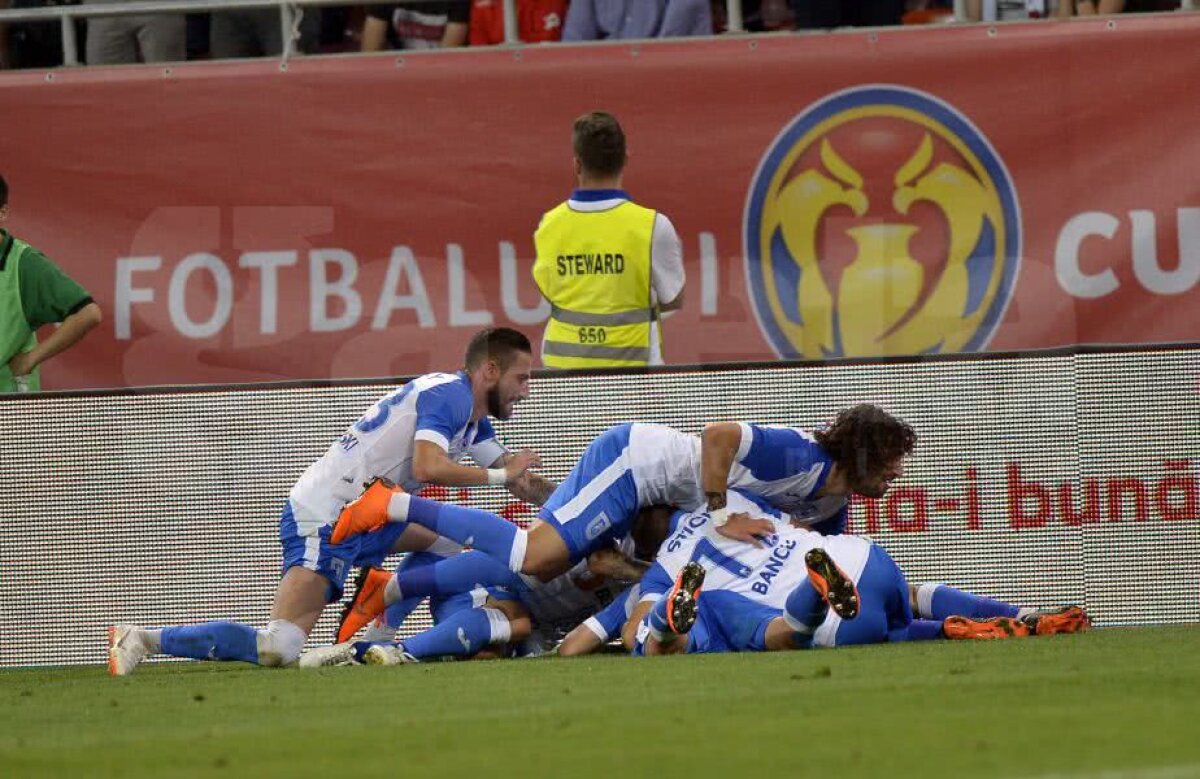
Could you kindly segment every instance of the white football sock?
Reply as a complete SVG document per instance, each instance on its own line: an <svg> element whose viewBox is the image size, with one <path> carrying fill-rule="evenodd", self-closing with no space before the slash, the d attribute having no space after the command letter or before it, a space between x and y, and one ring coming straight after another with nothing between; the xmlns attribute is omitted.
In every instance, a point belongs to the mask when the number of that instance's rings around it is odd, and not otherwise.
<svg viewBox="0 0 1200 779"><path fill-rule="evenodd" d="M140 629L138 631L140 640L148 653L161 653L161 639L162 629Z"/></svg>
<svg viewBox="0 0 1200 779"><path fill-rule="evenodd" d="M398 522L407 520L409 506L411 497L408 493L398 492L393 494L389 501L387 509L388 517L389 521Z"/></svg>
<svg viewBox="0 0 1200 779"><path fill-rule="evenodd" d="M394 574L385 587L384 594L384 601L386 605L391 605L403 599L400 587L398 583L398 579Z"/></svg>

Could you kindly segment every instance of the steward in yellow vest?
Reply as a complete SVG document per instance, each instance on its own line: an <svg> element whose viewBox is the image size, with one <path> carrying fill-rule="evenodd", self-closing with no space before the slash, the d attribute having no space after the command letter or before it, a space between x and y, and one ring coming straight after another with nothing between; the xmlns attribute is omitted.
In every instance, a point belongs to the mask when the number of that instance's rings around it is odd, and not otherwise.
<svg viewBox="0 0 1200 779"><path fill-rule="evenodd" d="M667 219L655 211L632 202L619 184L626 159L624 136L615 118L600 111L576 119L574 130L575 167L580 186L569 199L544 215L535 234L536 259L532 271L540 292L552 306L543 341L542 363L551 368L588 368L661 364L660 311L674 310L682 305L683 272L677 236ZM668 247L661 261L671 267L659 270L657 286L654 268L656 239ZM662 300L664 283L669 287L670 300ZM656 238L656 223L663 235Z"/></svg>

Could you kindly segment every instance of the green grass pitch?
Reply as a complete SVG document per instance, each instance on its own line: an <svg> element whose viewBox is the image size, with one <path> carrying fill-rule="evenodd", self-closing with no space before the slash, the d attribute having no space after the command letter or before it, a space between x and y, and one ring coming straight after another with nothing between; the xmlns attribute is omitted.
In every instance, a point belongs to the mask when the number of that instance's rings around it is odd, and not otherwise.
<svg viewBox="0 0 1200 779"><path fill-rule="evenodd" d="M786 653L632 659L613 654L591 658L425 664L390 668L260 669L237 663L149 663L127 678L109 678L102 667L0 671L0 776L97 777L239 776L632 777L760 776L881 777L1143 777L1150 779L1200 776L1200 625L1165 628L1097 630L1087 634L992 642L937 642Z"/></svg>

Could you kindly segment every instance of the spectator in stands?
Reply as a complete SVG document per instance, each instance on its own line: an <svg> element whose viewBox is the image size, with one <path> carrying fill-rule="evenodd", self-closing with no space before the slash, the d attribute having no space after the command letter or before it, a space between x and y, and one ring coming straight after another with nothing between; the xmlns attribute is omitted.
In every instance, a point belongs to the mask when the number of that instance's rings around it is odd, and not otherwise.
<svg viewBox="0 0 1200 779"><path fill-rule="evenodd" d="M797 29L825 29L850 26L884 26L899 25L906 10L905 0L791 0Z"/></svg>
<svg viewBox="0 0 1200 779"><path fill-rule="evenodd" d="M570 4L562 37L562 41L577 41L711 35L713 31L711 9L708 0L573 0Z"/></svg>
<svg viewBox="0 0 1200 779"><path fill-rule="evenodd" d="M771 32L793 30L795 26L794 15L788 0L742 0L741 6L744 32ZM710 0L714 32L718 34L728 32L728 21L727 17L728 5L727 0Z"/></svg>
<svg viewBox="0 0 1200 779"><path fill-rule="evenodd" d="M64 63L60 22L53 20L49 21L20 23L10 25L0 24L0 69L43 68L60 67ZM79 0L0 0L0 10L11 8L18 9L41 8L77 4ZM85 26L82 20L77 20L76 27L77 41L82 41Z"/></svg>
<svg viewBox="0 0 1200 779"><path fill-rule="evenodd" d="M72 346L101 321L101 310L88 293L36 249L0 228L0 392L35 391L40 389L39 365ZM7 183L0 175L0 225L8 218ZM63 324L44 341L39 344L35 332L42 326L57 322Z"/></svg>
<svg viewBox="0 0 1200 779"><path fill-rule="evenodd" d="M471 0L450 0L446 2L430 2L418 5L376 5L369 8L362 35L362 52L380 51L388 48L403 49L427 49L459 47L467 45L471 4Z"/></svg>
<svg viewBox="0 0 1200 779"><path fill-rule="evenodd" d="M144 15L96 17L88 18L86 52L86 63L90 65L103 65L181 61L186 58L186 23L184 14L146 14ZM128 0L84 0L93 4L124 2Z"/></svg>
<svg viewBox="0 0 1200 779"><path fill-rule="evenodd" d="M1107 15L1121 13L1125 8L1125 0L1060 0L1058 4L1057 15L1062 18L1068 18L1072 16Z"/></svg>
<svg viewBox="0 0 1200 779"><path fill-rule="evenodd" d="M279 8L229 10L212 13L209 36L209 49L212 59L229 59L259 57L279 57L283 51L283 38ZM296 51L307 52L313 49L320 25L320 9L312 7L297 7L301 17L293 23L294 33L298 36Z"/></svg>
<svg viewBox="0 0 1200 779"><path fill-rule="evenodd" d="M966 0L964 16L966 21L977 22L987 22L1023 20L1042 18L1056 14L1057 0Z"/></svg>
<svg viewBox="0 0 1200 779"><path fill-rule="evenodd" d="M525 43L554 42L561 39L564 20L567 10L567 0L517 0L517 20L519 39ZM469 38L470 46L494 45L505 43L503 0L474 0L471 8Z"/></svg>

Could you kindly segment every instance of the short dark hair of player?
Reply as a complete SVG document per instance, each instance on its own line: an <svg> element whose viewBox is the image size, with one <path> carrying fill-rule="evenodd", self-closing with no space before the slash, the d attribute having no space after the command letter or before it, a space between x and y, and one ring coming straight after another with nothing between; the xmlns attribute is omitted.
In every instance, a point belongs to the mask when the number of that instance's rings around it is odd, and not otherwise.
<svg viewBox="0 0 1200 779"><path fill-rule="evenodd" d="M465 359L466 371L472 371L488 360L493 360L501 371L506 370L513 363L518 352L532 354L531 343L525 335L510 328L500 327L481 330L473 336L467 348Z"/></svg>
<svg viewBox="0 0 1200 779"><path fill-rule="evenodd" d="M814 437L838 466L845 471L851 484L856 484L876 470L912 452L916 441L915 431L905 422L893 416L878 406L870 404L861 404L842 410L829 428L816 431Z"/></svg>
<svg viewBox="0 0 1200 779"><path fill-rule="evenodd" d="M8 190L7 184L3 176L0 176L0 208L7 206Z"/></svg>
<svg viewBox="0 0 1200 779"><path fill-rule="evenodd" d="M595 111L576 118L573 128L573 148L575 157L579 160L584 172L596 177L612 177L621 173L626 163L626 145L624 133L616 118L607 112Z"/></svg>

